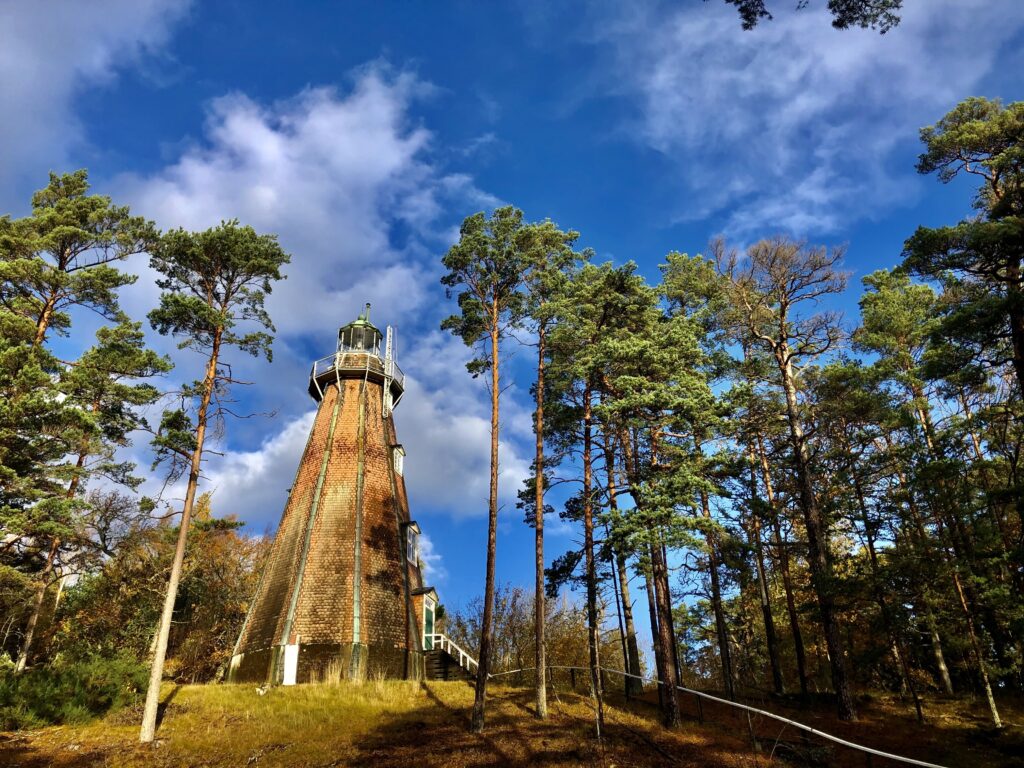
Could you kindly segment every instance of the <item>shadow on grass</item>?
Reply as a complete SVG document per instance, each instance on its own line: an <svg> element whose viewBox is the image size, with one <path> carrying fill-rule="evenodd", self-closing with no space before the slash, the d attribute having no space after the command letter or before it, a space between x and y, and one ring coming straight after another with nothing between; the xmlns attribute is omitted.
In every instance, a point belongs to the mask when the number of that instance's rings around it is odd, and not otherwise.
<svg viewBox="0 0 1024 768"><path fill-rule="evenodd" d="M156 728L159 729L164 719L166 713L171 704L176 697L182 686L176 682L173 688L163 701L158 704L156 722Z"/></svg>
<svg viewBox="0 0 1024 768"><path fill-rule="evenodd" d="M52 768L56 766L63 768L87 768L104 764L104 754L86 750L79 751L67 748L58 761L50 751L41 750L24 737L2 735L0 739L0 765L21 768Z"/></svg>
<svg viewBox="0 0 1024 768"><path fill-rule="evenodd" d="M508 766L512 768L525 768L529 766L561 766L589 764L591 759L585 738L578 738L578 730L555 718L544 721L536 720L527 702L532 701L532 691L495 691L488 696L487 725L483 734L470 733L471 699L447 696L442 686L455 683L425 684L421 686L426 698L424 705L396 717L364 737L352 765L385 768L414 765L459 768L466 766Z"/></svg>

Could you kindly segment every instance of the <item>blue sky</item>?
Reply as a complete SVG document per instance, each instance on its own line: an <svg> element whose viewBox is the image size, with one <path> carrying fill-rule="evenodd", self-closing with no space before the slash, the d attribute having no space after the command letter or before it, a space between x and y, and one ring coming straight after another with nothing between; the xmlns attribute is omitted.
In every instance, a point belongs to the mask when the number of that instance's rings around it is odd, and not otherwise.
<svg viewBox="0 0 1024 768"><path fill-rule="evenodd" d="M903 24L888 34L832 30L821 0L797 14L789 0L775 0L776 20L744 33L733 10L718 0L659 2L183 2L179 0L54 1L0 4L0 210L21 216L48 171L89 167L94 187L167 227L202 228L232 216L279 236L293 256L288 278L268 305L280 331L273 364L237 360L243 375L256 383L238 396L252 409L275 414L234 423L206 469L217 512L237 514L256 533L276 526L313 413L304 385L310 361L332 351L335 329L372 300L374 321L399 327L400 361L411 382L396 416L414 511L430 541L433 578L446 602L460 605L482 590L487 454L486 392L463 371L467 351L437 328L450 310L439 282L440 259L465 215L505 202L578 231L600 259L635 260L652 280L667 251L698 252L719 233L739 245L780 231L847 248L852 290L839 305L854 322L859 276L898 261L901 244L917 225L951 222L968 212L971 187L916 175L917 132L968 95L1024 99L1024 5L1015 0L907 0ZM517 375L505 398L499 579L529 584L532 536L512 502L530 458L528 379ZM143 257L129 264L142 278L124 297L125 307L139 319L153 306L157 293ZM547 551L553 557L572 545L574 532L554 524ZM83 316L67 346L85 345L96 323ZM513 357L512 370L526 369L527 351ZM184 360L172 379L191 375Z"/></svg>

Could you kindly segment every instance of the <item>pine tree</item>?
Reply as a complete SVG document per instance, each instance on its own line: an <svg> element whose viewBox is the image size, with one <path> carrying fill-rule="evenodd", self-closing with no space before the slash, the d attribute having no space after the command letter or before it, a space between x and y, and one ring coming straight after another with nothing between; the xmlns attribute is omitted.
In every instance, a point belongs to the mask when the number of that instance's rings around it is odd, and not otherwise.
<svg viewBox="0 0 1024 768"><path fill-rule="evenodd" d="M552 299L565 289L567 272L578 258L571 247L580 234L574 231L562 232L550 220L530 227L524 241L524 257L528 270L524 283L527 299L526 313L532 319L537 338L537 368L535 386L535 412L534 416L535 454L533 469L535 548L534 558L535 570L535 666L536 716L543 720L547 715L546 682L547 667L545 654L544 627L545 612L544 553L545 465L544 442L545 367L548 355L546 343L548 331L553 321L551 311Z"/></svg>
<svg viewBox="0 0 1024 768"><path fill-rule="evenodd" d="M159 306L148 315L154 330L180 339L179 348L196 350L205 357L204 378L184 388L182 393L183 409L165 412L155 442L157 461L170 460L172 478L187 471L187 482L176 547L158 628L140 735L142 743L154 741L164 660L204 454L208 426L227 413L222 404L231 384L238 383L221 357L231 346L250 355L270 358L274 327L264 307L265 296L271 292L273 283L283 278L280 269L291 260L272 235L259 235L250 227L231 221L197 234L178 229L165 234L153 252L151 266L163 276L156 282L162 290ZM186 404L195 404L195 420L184 410Z"/></svg>
<svg viewBox="0 0 1024 768"><path fill-rule="evenodd" d="M946 308L939 332L961 350L965 358L981 361L985 366L1013 365L1020 391L1024 392L1024 205L1024 101L1004 106L997 100L971 98L960 103L935 125L920 130L927 150L919 157L918 170L922 173L937 172L940 180L947 183L962 173L978 177L982 181L974 202L981 215L952 226L936 228L920 227L904 244L904 265L911 273L933 280L950 280L949 273L961 284L956 301Z"/></svg>
<svg viewBox="0 0 1024 768"><path fill-rule="evenodd" d="M63 399L57 385L66 366L45 345L52 331L66 335L75 309L88 309L111 321L118 319L117 289L137 279L116 269L115 263L149 248L157 235L152 223L131 215L126 207L114 206L108 196L90 195L86 170L64 175L51 174L48 186L32 195L32 215L18 220L0 216L0 389L4 394L0 415L0 506L4 515L24 519L30 508L41 499L52 497L70 471L62 457L74 452L68 437L86 427L81 412ZM44 510L38 507L32 514L37 519L44 517ZM18 522L9 522L6 526L18 530Z"/></svg>
<svg viewBox="0 0 1024 768"><path fill-rule="evenodd" d="M823 297L840 293L845 288L845 276L836 269L843 252L810 247L790 240L777 238L758 242L747 251L748 262L741 266L737 254L727 251L720 243L716 248L719 271L729 282L731 299L744 332L753 343L765 348L775 358L779 384L783 391L800 504L807 534L809 562L823 630L826 638L839 718L845 720L856 720L856 713L850 688L843 640L835 610L834 579L829 550L829 533L816 488L817 484L800 399L800 386L797 369L802 362L820 357L835 345L841 335L837 317L831 312L800 317L797 313L808 304L814 305Z"/></svg>
<svg viewBox="0 0 1024 768"><path fill-rule="evenodd" d="M61 544L73 538L81 506L77 491L91 468L84 465L83 451L87 445L124 439L99 410L76 396L84 379L94 375L98 383L108 372L93 370L96 352L70 364L57 358L48 345L52 334L67 335L75 312L88 309L111 321L126 322L118 307L117 290L137 279L119 270L114 264L150 247L157 235L152 223L131 215L126 207L114 206L107 196L89 195L88 172L81 170L67 175L50 174L49 186L33 194L31 215L22 219L0 218L0 388L5 393L0 411L0 520L10 536L6 548L29 540L43 558L16 667L21 672L27 663L46 589L56 564ZM128 414L137 403L129 398L115 406ZM116 390L114 401L128 390Z"/></svg>
<svg viewBox="0 0 1024 768"><path fill-rule="evenodd" d="M97 344L85 352L77 362L66 369L59 382L64 405L82 412L85 428L69 439L77 456L66 489L62 488L52 505L65 507L59 518L65 523L49 533L46 560L39 579L16 668L20 673L27 664L45 594L62 547L79 548L80 527L77 522L87 507L80 497L91 478L102 478L110 482L134 488L142 479L133 476L134 463L117 459L116 451L129 445L131 432L146 426L139 409L156 401L161 394L153 385L143 380L170 370L169 362L146 347L140 325L121 315L117 326L101 328L97 333Z"/></svg>
<svg viewBox="0 0 1024 768"><path fill-rule="evenodd" d="M460 314L451 316L442 323L442 329L450 331L481 354L466 366L475 377L489 370L491 409L490 432L490 470L487 547L484 603L471 730L481 733L484 728L486 692L491 654L494 602L494 580L498 503L501 344L510 329L522 323L526 298L521 291L524 275L530 266L525 256L532 234L519 209L508 206L496 209L488 219L482 212L466 218L461 226L459 242L452 246L442 260L447 272L441 279L450 295L456 289Z"/></svg>
<svg viewBox="0 0 1024 768"><path fill-rule="evenodd" d="M726 315L728 304L725 288L711 261L699 256L691 258L685 254L674 252L668 255L666 264L662 266L663 278L662 289L670 304L670 311L699 325L708 366L705 374L710 381L723 378L727 374L728 356L725 350ZM697 491L701 515L698 527L703 534L706 548L712 607L714 612L724 692L731 699L735 698L735 676L721 585L722 539L723 531L711 514L710 496L719 490L709 482ZM700 468L696 470L708 480L713 473L713 460L705 455L703 444L722 432L724 425L715 413L703 413L699 422L691 425L693 449L690 459Z"/></svg>
<svg viewBox="0 0 1024 768"><path fill-rule="evenodd" d="M114 206L109 197L89 194L88 171L80 170L70 174L51 174L48 186L33 195L31 216L18 220L0 219L0 276L3 286L0 299L7 309L33 321L35 328L32 342L37 346L42 345L50 331L66 334L71 322L70 312L76 307L87 308L110 320L117 318L117 289L134 282L136 277L119 271L114 265L131 255L147 251L156 241L157 233L152 223L130 214L127 207Z"/></svg>

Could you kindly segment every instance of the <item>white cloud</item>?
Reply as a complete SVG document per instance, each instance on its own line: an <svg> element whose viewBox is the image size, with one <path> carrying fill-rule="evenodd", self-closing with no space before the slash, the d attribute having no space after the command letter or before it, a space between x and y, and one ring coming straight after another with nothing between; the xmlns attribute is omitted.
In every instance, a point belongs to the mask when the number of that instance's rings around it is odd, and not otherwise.
<svg viewBox="0 0 1024 768"><path fill-rule="evenodd" d="M813 8L798 12L779 7L776 18L751 32L741 31L734 9L720 2L649 6L641 13L634 6L598 24L598 37L613 44L617 71L623 78L609 87L637 102L641 117L630 129L636 139L673 159L688 195L677 208L680 219L728 214L726 229L740 235L760 230L786 229L797 233L828 232L912 196L913 167L890 168L891 153L901 142L913 147L920 126L934 122L959 100L969 95L998 59L1000 47L1024 27L1024 8L1014 0L934 0L906 4L902 25L885 35L860 30L838 31L830 28L828 14Z"/></svg>
<svg viewBox="0 0 1024 768"><path fill-rule="evenodd" d="M257 419L229 424L232 445L223 458L211 457L207 472L218 512L233 511L257 530L277 524L313 415L304 392L309 363L308 341L315 338L320 356L333 351L334 331L371 300L375 323L399 325L399 362L408 375L407 393L396 413L398 433L407 450L406 477L414 516L423 507L460 517L487 513L489 418L486 389L464 371L469 353L460 341L435 330L446 311L439 282L439 256L451 241L453 220L466 210L492 206L496 201L463 173L447 172L434 158L434 135L411 116L416 100L433 96L433 89L414 75L375 64L356 71L351 91L312 87L287 100L264 106L239 93L221 98L210 104L203 138L190 142L173 164L149 176L125 175L114 182L134 210L156 220L160 227L202 228L236 217L260 231L276 233L292 257L287 280L276 287L267 304L279 332L273 366L235 356L237 376L258 383L244 397L260 401L260 407L281 409L277 421ZM502 497L510 509L529 465L508 440L502 447ZM156 301L152 281L144 277L125 296L129 311L140 315ZM511 389L503 399L510 424L524 414ZM237 450L242 429L249 435L250 450ZM395 246L394 229L404 230L401 247ZM514 439L522 428L509 426L506 435Z"/></svg>
<svg viewBox="0 0 1024 768"><path fill-rule="evenodd" d="M315 417L315 411L311 410L284 424L280 432L270 435L256 451L229 451L209 472L209 481L204 484L203 491L213 491L213 509L218 516L234 514L256 532L275 530L283 512L285 502Z"/></svg>
<svg viewBox="0 0 1024 768"><path fill-rule="evenodd" d="M464 368L470 354L459 339L433 332L417 340L398 362L408 374L406 395L395 414L397 432L407 451L405 477L409 487L411 504L424 503L457 517L486 515L489 495L490 420L489 399L482 380L470 378ZM516 425L529 424L530 413L517 398L513 388L502 395L502 438L499 450L499 494L506 514L514 516L516 495L529 471L530 461L518 451Z"/></svg>
<svg viewBox="0 0 1024 768"><path fill-rule="evenodd" d="M115 182L135 210L152 218L162 227L204 228L233 217L264 232L274 232L293 257L286 281L278 286L267 305L280 332L287 336L335 328L366 300L386 305L390 322L412 318L425 300L424 264L415 258L416 250L439 233L433 231L448 202L481 196L464 174L444 174L430 162L432 134L409 116L413 103L433 92L430 86L408 72L394 73L381 64L358 70L350 93L327 87L310 88L285 101L263 106L242 94L227 95L209 104L204 138L193 142L175 163L150 176L125 175ZM389 235L396 226L408 227L417 235L411 245L396 249Z"/></svg>
<svg viewBox="0 0 1024 768"><path fill-rule="evenodd" d="M420 558L423 572L424 582L429 585L436 586L444 584L447 579L448 573L443 563L443 557L436 549L430 537L425 533L421 533L419 540Z"/></svg>
<svg viewBox="0 0 1024 768"><path fill-rule="evenodd" d="M41 188L48 170L64 170L71 152L86 140L72 102L81 87L108 84L122 71L161 49L174 26L191 4L186 0L100 0L84 3L73 0L54 0L50 2L0 3L0 116L0 168L4 168L0 203L25 205L19 196L26 184Z"/></svg>
<svg viewBox="0 0 1024 768"><path fill-rule="evenodd" d="M434 163L433 135L412 116L417 100L431 97L435 90L410 72L396 72L377 62L354 71L348 92L328 87L308 88L291 98L265 106L238 92L209 103L203 137L186 139L180 156L163 169L148 175L126 174L113 181L119 197L163 227L204 228L234 217L262 232L275 232L293 260L284 270L288 279L277 285L266 303L279 332L272 368L238 357L239 376L260 383L253 391L270 408L282 407L290 417L307 403L301 398L310 355L300 342L315 341L325 355L333 350L333 332L370 301L375 305L374 319L410 327L437 311L439 255L447 246L451 228L448 207L473 208L491 200L465 174L444 172ZM124 307L135 316L143 316L157 301L152 274L144 274L136 285L124 292ZM395 229L406 231L400 247L393 244Z"/></svg>

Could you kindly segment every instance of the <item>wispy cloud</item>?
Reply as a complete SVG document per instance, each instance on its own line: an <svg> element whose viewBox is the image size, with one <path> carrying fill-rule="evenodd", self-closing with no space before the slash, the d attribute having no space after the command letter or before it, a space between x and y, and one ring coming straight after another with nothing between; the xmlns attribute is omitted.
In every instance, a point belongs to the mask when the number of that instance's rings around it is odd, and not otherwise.
<svg viewBox="0 0 1024 768"><path fill-rule="evenodd" d="M721 2L616 6L593 27L596 38L613 46L616 78L608 80L610 92L628 97L636 107L636 119L626 129L637 141L664 154L680 178L683 196L675 207L679 219L721 216L730 235L784 229L800 234L829 232L913 197L913 167L891 167L893 150L916 143L918 127L935 121L957 101L971 94L996 63L1002 46L1024 28L1024 6L1012 0L933 0L907 4L901 26L884 36L870 31L831 29L827 15L816 8L799 12L780 9L775 19L751 32L741 32L734 10Z"/></svg>
<svg viewBox="0 0 1024 768"><path fill-rule="evenodd" d="M19 196L23 189L43 186L48 170L62 170L72 150L79 148L87 140L73 104L80 88L108 84L129 67L136 67L163 48L174 28L188 10L190 0L96 0L87 4L70 0L57 0L53 2L0 4L0 118L0 168L4 169L0 184L0 209L25 203Z"/></svg>

